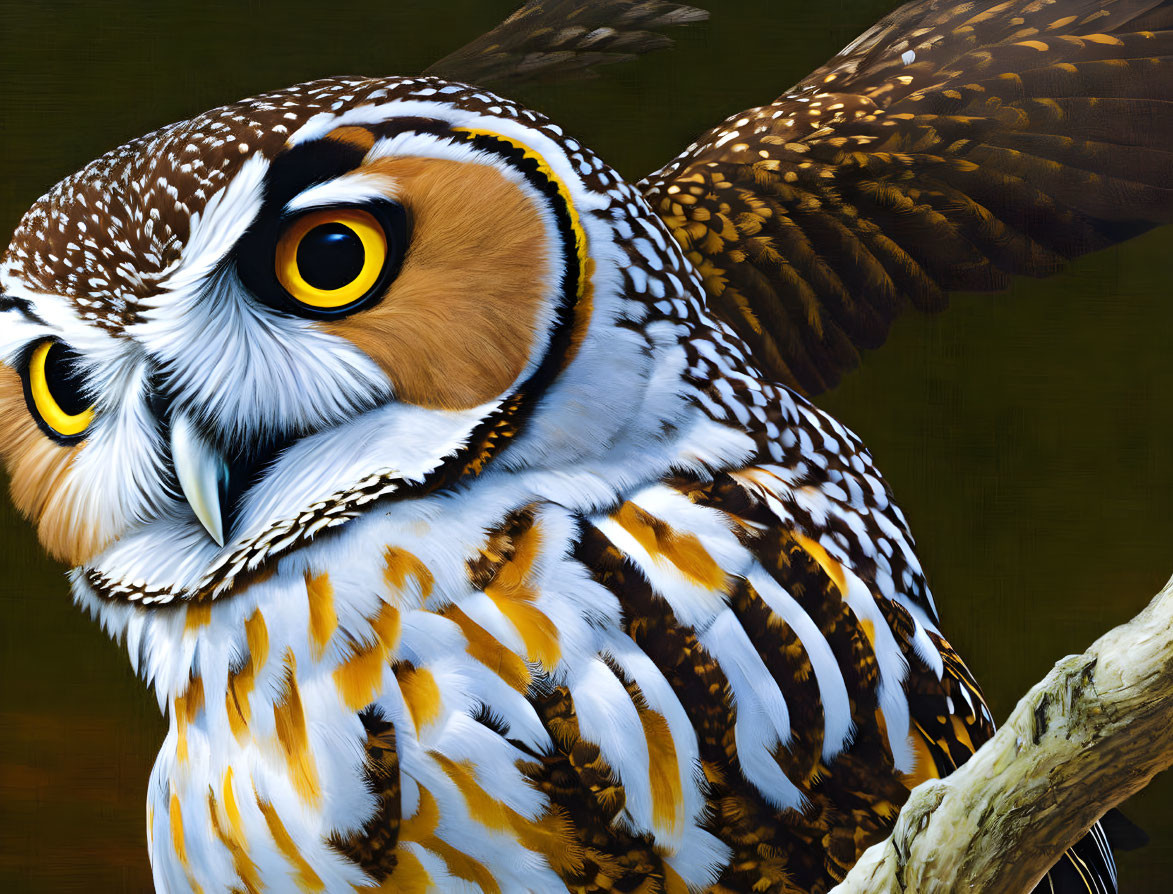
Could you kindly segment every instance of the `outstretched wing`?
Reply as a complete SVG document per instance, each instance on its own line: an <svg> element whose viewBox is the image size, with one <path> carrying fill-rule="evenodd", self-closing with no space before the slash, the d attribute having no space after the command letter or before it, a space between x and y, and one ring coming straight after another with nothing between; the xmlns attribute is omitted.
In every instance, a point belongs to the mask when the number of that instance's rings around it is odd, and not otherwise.
<svg viewBox="0 0 1173 894"><path fill-rule="evenodd" d="M497 27L429 67L424 73L480 85L507 82L512 84L541 79L594 77L596 66L630 60L643 53L672 46L672 41L661 30L706 19L708 14L700 9L661 0L531 0Z"/></svg>
<svg viewBox="0 0 1173 894"><path fill-rule="evenodd" d="M1069 259L1125 239L1173 218L1173 9L1171 0L917 0L895 11L772 104L734 115L640 185L703 275L711 307L748 342L763 370L811 395L826 389L859 363L859 350L881 345L895 316L909 305L925 311L942 308L947 289L1004 289L1012 274L1049 275Z"/></svg>

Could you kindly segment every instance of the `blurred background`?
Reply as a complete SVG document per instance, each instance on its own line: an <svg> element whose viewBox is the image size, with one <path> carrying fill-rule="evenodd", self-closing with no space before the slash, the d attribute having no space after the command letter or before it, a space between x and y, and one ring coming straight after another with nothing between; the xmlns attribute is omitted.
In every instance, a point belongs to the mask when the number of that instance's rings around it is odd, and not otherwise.
<svg viewBox="0 0 1173 894"><path fill-rule="evenodd" d="M888 344L819 403L859 433L870 446L911 523L948 635L981 682L998 719L1064 654L1081 651L1101 633L1137 613L1173 572L1173 364L1171 360L1173 227L1083 260L1052 280L1021 282L1006 295L958 295L945 315L900 320ZM150 129L247 95L328 74L412 74L496 23L519 4L513 0L331 0L327 2L2 2L0 8L0 244L39 194L95 156ZM133 675L123 651L71 605L63 568L43 557L32 532L4 498L0 503L0 890L136 892L151 888L144 831L146 779L166 726L152 695ZM664 164L697 135L730 114L771 100L896 5L886 0L697 0L712 11L712 22L677 32L676 50L605 70L602 79L516 91L519 98L544 111L633 180ZM1160 893L1173 889L1173 781L1166 776L1125 806L1153 838L1148 848L1120 857L1123 890Z"/></svg>

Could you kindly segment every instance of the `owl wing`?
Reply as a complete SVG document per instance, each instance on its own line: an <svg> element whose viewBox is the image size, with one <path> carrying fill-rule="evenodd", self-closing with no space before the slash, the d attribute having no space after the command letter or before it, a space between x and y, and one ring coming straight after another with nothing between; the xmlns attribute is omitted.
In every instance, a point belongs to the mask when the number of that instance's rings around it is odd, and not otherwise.
<svg viewBox="0 0 1173 894"><path fill-rule="evenodd" d="M772 104L733 115L640 185L703 275L711 309L747 340L764 371L810 395L825 390L859 362L859 349L879 347L898 313L908 306L927 311L943 308L948 289L989 290L1006 288L1012 274L1049 275L1069 260L1173 219L1173 5L1167 0L978 0L917 0L896 10Z"/></svg>
<svg viewBox="0 0 1173 894"><path fill-rule="evenodd" d="M557 77L563 79L595 77L595 66L630 60L642 54L671 46L672 42L661 30L707 19L707 12L684 5L660 0L602 0L596 3L579 0L531 0L492 30L430 66L424 73L481 85L507 82L514 84Z"/></svg>

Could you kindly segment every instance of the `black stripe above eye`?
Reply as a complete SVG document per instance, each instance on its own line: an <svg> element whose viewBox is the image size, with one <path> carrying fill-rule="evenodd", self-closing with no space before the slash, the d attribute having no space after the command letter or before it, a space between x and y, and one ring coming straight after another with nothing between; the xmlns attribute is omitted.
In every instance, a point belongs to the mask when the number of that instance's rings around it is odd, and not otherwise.
<svg viewBox="0 0 1173 894"><path fill-rule="evenodd" d="M18 313L30 322L48 327L47 323L35 313L32 303L27 299L11 295L5 294L0 296L0 313L14 312Z"/></svg>
<svg viewBox="0 0 1173 894"><path fill-rule="evenodd" d="M365 149L350 143L326 138L298 145L281 153L272 162L265 178L262 216L279 216L287 203L296 196L311 186L334 179L359 167L365 156Z"/></svg>

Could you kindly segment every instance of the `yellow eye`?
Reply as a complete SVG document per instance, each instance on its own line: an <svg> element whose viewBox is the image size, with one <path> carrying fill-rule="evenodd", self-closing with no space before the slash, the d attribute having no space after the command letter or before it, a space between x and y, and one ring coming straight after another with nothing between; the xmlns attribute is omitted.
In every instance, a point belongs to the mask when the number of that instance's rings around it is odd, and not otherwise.
<svg viewBox="0 0 1173 894"><path fill-rule="evenodd" d="M373 214L358 208L334 208L308 213L298 218L284 230L277 243L275 262L277 279L290 296L307 307L325 310L334 310L346 307L366 297L379 280L387 259L387 238L383 228Z"/></svg>
<svg viewBox="0 0 1173 894"><path fill-rule="evenodd" d="M84 379L78 354L57 340L47 340L38 344L30 354L26 382L26 394L31 411L49 433L65 440L79 439L89 428L94 418L93 409L86 396Z"/></svg>

